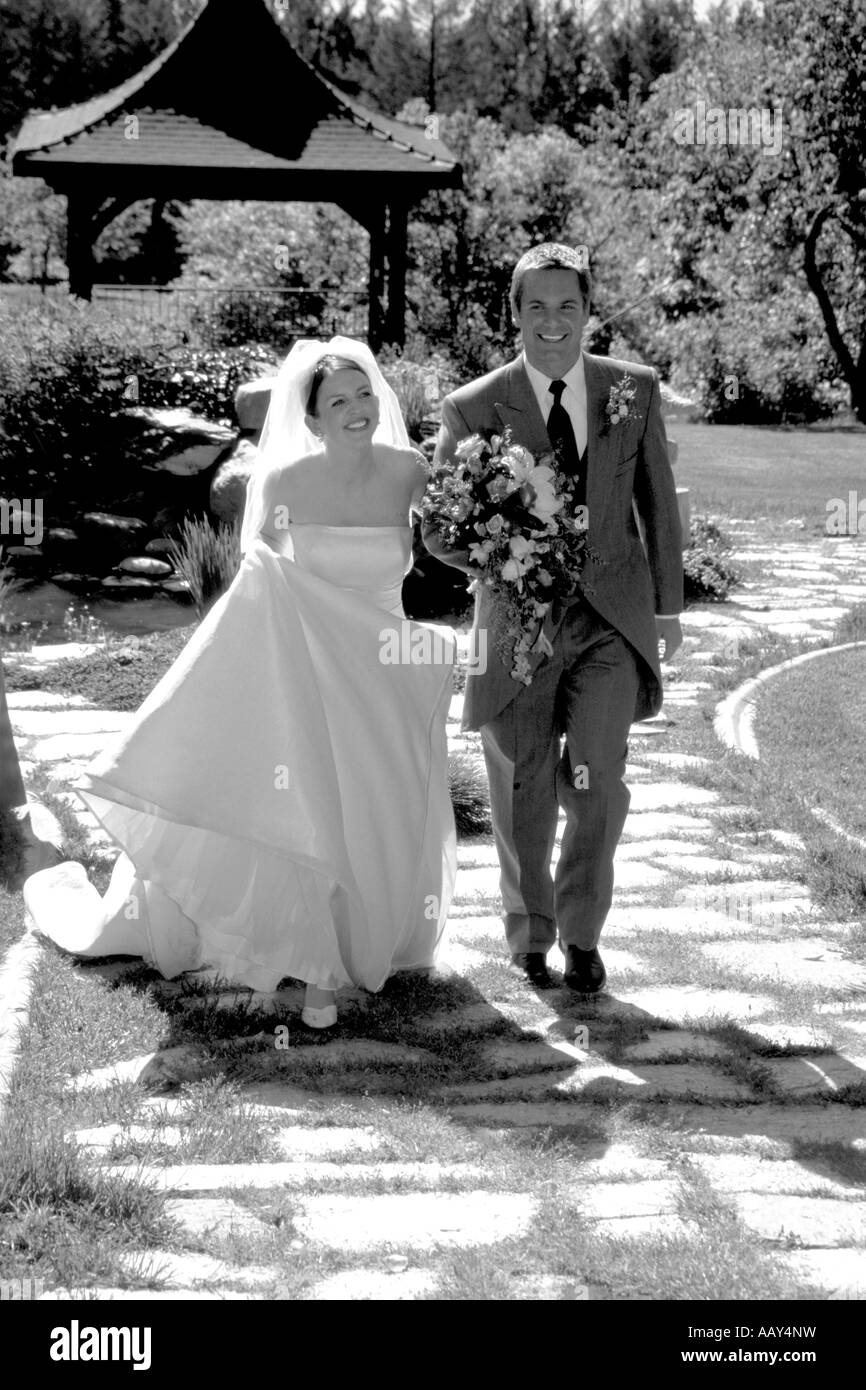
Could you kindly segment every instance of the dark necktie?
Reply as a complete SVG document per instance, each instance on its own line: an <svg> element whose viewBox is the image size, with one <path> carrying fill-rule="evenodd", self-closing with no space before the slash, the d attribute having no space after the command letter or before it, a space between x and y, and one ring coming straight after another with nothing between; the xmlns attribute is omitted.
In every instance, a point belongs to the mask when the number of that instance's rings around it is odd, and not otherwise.
<svg viewBox="0 0 866 1390"><path fill-rule="evenodd" d="M573 498L576 505L582 505L585 498L585 468L581 464L571 420L561 400L566 384L563 380L553 380L548 388L554 397L554 403L550 410L547 422L547 431L556 453L562 470L566 475L579 478Z"/></svg>

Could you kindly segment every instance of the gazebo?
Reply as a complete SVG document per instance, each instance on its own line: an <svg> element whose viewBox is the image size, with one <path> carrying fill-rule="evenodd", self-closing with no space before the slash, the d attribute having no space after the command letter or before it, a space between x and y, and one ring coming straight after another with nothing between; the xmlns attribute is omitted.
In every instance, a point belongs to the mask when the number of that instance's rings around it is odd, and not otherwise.
<svg viewBox="0 0 866 1390"><path fill-rule="evenodd" d="M447 147L424 129L380 115L351 98L299 56L261 0L209 0L200 13L158 58L111 92L64 110L32 112L25 118L12 147L12 173L39 177L68 199L67 258L70 292L89 300L94 282L93 244L108 224L128 206L142 198L335 202L369 232L369 340L372 348L404 342L408 208L432 190L461 187L461 169Z"/></svg>

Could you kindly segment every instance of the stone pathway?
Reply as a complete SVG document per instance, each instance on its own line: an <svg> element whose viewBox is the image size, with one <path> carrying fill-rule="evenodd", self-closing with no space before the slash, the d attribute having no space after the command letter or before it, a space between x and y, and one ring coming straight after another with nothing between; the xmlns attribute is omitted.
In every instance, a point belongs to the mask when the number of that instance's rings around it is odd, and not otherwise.
<svg viewBox="0 0 866 1390"><path fill-rule="evenodd" d="M429 1296L438 1284L430 1258L520 1240L536 1220L543 1194L520 1185L520 1163L502 1166L501 1137L568 1134L580 1150L571 1182L581 1221L601 1240L643 1240L690 1230L681 1183L699 1178L782 1268L839 1299L866 1297L866 1110L866 970L843 951L848 923L823 923L789 870L797 839L770 825L760 834L720 831L721 797L699 785L706 760L666 747L710 685L699 666L736 660L739 644L772 633L823 638L852 603L866 600L860 546L847 537L758 548L747 521L736 525L744 559L762 561L766 572L723 606L687 613L683 623L693 679L670 681L662 715L633 729L629 773L633 802L617 861L617 894L603 939L611 992L594 1001L578 1001L565 990L533 993L506 970L498 908L496 856L490 841L461 845L457 889L440 968L473 982L475 1001L411 1020L411 1044L359 1037L276 1050L262 1034L235 1046L255 1060L255 1075L242 1088L249 1115L266 1127L271 1146L268 1161L231 1164L175 1160L183 1148L182 1100L152 1091L214 1071L206 1050L186 1047L76 1077L79 1090L138 1079L143 1097L134 1123L79 1130L76 1139L110 1171L148 1176L162 1193L189 1249L131 1253L128 1267L137 1280L159 1279L161 1291L98 1290L99 1297L308 1298L315 1300L411 1300ZM8 697L23 767L51 763L57 789L132 716L84 708L38 693ZM394 1127L393 1104L401 1101L410 1076L430 1078L423 1095L427 1127L440 1125L440 1158L429 1134L414 1158ZM551 1274L535 1281L535 1298L580 1298L572 1282ZM286 1251L313 1270L300 1295L287 1292ZM457 1037L473 1045L467 1070L447 1073L448 1049ZM452 748L477 749L477 739L458 730L460 698L455 696L449 729ZM152 1142L160 1156L142 1165L123 1157L124 1149ZM298 990L268 997L289 1018L300 1007ZM116 980L125 965L83 968ZM631 1117L628 1139L618 1139L617 1115ZM286 1211L291 1235L274 1251ZM87 814L78 812L96 840L105 838ZM337 1257L355 1264L334 1272Z"/></svg>

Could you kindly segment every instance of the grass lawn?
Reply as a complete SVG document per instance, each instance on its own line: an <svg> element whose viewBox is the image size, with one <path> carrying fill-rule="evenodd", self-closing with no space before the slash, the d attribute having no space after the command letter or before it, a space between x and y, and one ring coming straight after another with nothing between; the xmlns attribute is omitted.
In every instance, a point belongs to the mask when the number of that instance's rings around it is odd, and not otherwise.
<svg viewBox="0 0 866 1390"><path fill-rule="evenodd" d="M791 519L802 518L807 535L825 534L828 501L833 498L847 499L849 490L858 490L866 496L866 436L862 430L846 430L705 425L669 421L667 434L680 445L675 474L678 485L690 488L691 514L707 512L732 518L765 518L781 529Z"/></svg>
<svg viewBox="0 0 866 1390"><path fill-rule="evenodd" d="M866 647L823 657L795 668L772 681L759 696L754 727L761 757L772 780L794 785L809 805L825 809L851 832L866 837L866 807L863 800L863 768L866 763Z"/></svg>

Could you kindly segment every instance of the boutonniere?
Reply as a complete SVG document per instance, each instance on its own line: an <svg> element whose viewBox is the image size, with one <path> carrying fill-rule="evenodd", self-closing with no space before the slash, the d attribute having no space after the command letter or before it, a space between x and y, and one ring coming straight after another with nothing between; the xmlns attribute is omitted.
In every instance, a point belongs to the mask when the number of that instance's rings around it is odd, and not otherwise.
<svg viewBox="0 0 866 1390"><path fill-rule="evenodd" d="M610 387L608 401L605 407L606 422L607 428L641 419L640 415L635 411L633 403L637 390L637 384L635 380L630 374L626 374L616 383Z"/></svg>

